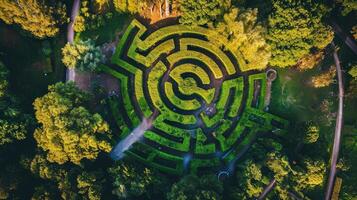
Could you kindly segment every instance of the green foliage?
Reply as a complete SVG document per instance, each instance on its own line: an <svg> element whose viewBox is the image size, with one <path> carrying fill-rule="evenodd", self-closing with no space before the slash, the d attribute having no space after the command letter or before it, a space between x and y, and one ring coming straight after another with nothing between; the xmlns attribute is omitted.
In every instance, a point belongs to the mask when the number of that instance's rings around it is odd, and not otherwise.
<svg viewBox="0 0 357 200"><path fill-rule="evenodd" d="M311 189L317 186L322 186L323 183L325 179L326 170L326 166L324 162L320 160L314 161L308 159L304 161L304 163L306 167L306 171L302 172L301 172L296 176L295 177L296 184L295 189L296 187L298 191L304 189Z"/></svg>
<svg viewBox="0 0 357 200"><path fill-rule="evenodd" d="M352 66L352 68L348 71L348 75L349 74L355 79L357 79L357 65L356 65Z"/></svg>
<svg viewBox="0 0 357 200"><path fill-rule="evenodd" d="M273 172L274 176L274 177L278 182L282 182L287 175L291 172L291 168L287 157L279 154L280 153L274 152L270 152L272 153L268 153L266 163L267 167Z"/></svg>
<svg viewBox="0 0 357 200"><path fill-rule="evenodd" d="M49 86L49 92L42 97L36 99L34 103L35 115L41 126L35 130L34 136L38 144L43 150L47 152L47 159L52 162L56 162L60 164L70 161L78 165L83 158L91 160L96 159L100 151L108 152L112 149L108 140L110 136L109 131L109 126L102 118L99 114L91 114L87 109L83 107L88 100L88 94L78 89L73 82L68 83L59 83Z"/></svg>
<svg viewBox="0 0 357 200"><path fill-rule="evenodd" d="M213 41L219 40L218 44L223 46L225 49L229 49L241 56L244 61L244 65L241 65L241 70L245 71L255 69L262 70L260 69L265 69L271 56L270 47L265 41L265 37L266 29L262 25L257 22L257 16L258 10L256 9L239 10L238 8L234 8L228 13L224 15L223 21L218 23L208 34L208 38Z"/></svg>
<svg viewBox="0 0 357 200"><path fill-rule="evenodd" d="M317 125L310 123L309 123L307 127L306 133L304 137L304 143L309 144L314 143L318 140L319 136L320 129L319 128Z"/></svg>
<svg viewBox="0 0 357 200"><path fill-rule="evenodd" d="M349 13L357 10L357 1L353 0L338 0L337 2L341 4L342 6L342 15L345 16L349 14Z"/></svg>
<svg viewBox="0 0 357 200"><path fill-rule="evenodd" d="M171 191L167 195L167 200L187 200L191 199L198 200L217 200L222 199L223 187L221 183L220 183L215 175L207 175L200 177L193 175L188 175L183 178L172 186Z"/></svg>
<svg viewBox="0 0 357 200"><path fill-rule="evenodd" d="M116 10L121 13L130 13L132 14L139 13L148 7L149 3L152 3L148 0L113 0L113 3Z"/></svg>
<svg viewBox="0 0 357 200"><path fill-rule="evenodd" d="M8 70L2 62L0 62L0 97L1 99L4 95L5 96L8 85L8 79L7 81L9 73L9 71Z"/></svg>
<svg viewBox="0 0 357 200"><path fill-rule="evenodd" d="M128 163L116 163L113 167L108 169L109 173L113 179L112 183L114 188L112 192L115 195L120 199L135 199L141 197L145 197L146 200L156 193L164 192L167 187L165 177L161 176L156 172L151 170L148 168L141 168L135 165Z"/></svg>
<svg viewBox="0 0 357 200"><path fill-rule="evenodd" d="M181 13L180 23L188 25L203 25L215 22L216 21L223 16L224 12L230 7L230 0L179 0L179 9Z"/></svg>
<svg viewBox="0 0 357 200"><path fill-rule="evenodd" d="M235 195L234 199L248 199L257 198L262 192L267 181L266 177L262 176L261 166L258 164L251 161L248 161L238 168L242 169L242 173L237 172L237 178L239 181L239 189Z"/></svg>
<svg viewBox="0 0 357 200"><path fill-rule="evenodd" d="M77 178L77 188L79 189L79 193L83 196L88 197L89 200L100 200L101 198L103 188L103 184L105 181L102 177L102 173L89 172L85 172L84 170Z"/></svg>
<svg viewBox="0 0 357 200"><path fill-rule="evenodd" d="M15 1L9 0L0 0L0 17L5 23L10 24L18 24L25 30L31 32L35 36L39 38L52 37L56 35L59 31L56 21L52 15L53 13L53 9L46 6L42 3L37 0L19 0Z"/></svg>
<svg viewBox="0 0 357 200"><path fill-rule="evenodd" d="M67 67L71 69L75 69L74 68L78 69L82 71L95 71L99 63L103 62L104 58L104 56L101 51L100 47L96 47L93 41L89 39L85 41L79 41L72 44L68 43L65 46L62 50L62 54L63 56L62 61L65 65Z"/></svg>
<svg viewBox="0 0 357 200"><path fill-rule="evenodd" d="M23 140L26 138L28 126L30 125L32 118L27 115L22 113L21 109L19 107L19 103L17 99L8 91L8 80L7 80L9 72L5 66L0 61L0 146L2 145L11 143L17 140Z"/></svg>
<svg viewBox="0 0 357 200"><path fill-rule="evenodd" d="M0 178L0 199L24 199L24 195L21 195L23 191L19 191L19 190L24 189L21 184L28 184L26 181L26 176L29 176L26 172L19 164L15 163L1 163Z"/></svg>
<svg viewBox="0 0 357 200"><path fill-rule="evenodd" d="M32 199L42 199L45 197L49 197L57 199L60 195L64 199L74 199L93 200L97 200L102 199L103 195L103 188L106 181L104 177L105 173L100 167L98 171L89 171L85 168L74 166L67 168L65 166L54 163L48 162L44 154L37 154L33 159L30 164L30 169L32 173L36 175L45 180L48 184L37 187Z"/></svg>
<svg viewBox="0 0 357 200"><path fill-rule="evenodd" d="M74 23L74 31L79 33L88 30L93 30L98 29L104 26L108 21L112 19L113 15L111 12L103 13L95 13L91 12L90 6L90 2L88 0L84 0L82 1L81 2L81 6L80 11L78 16L76 16ZM101 0L102 5L97 5L103 7L103 3L105 3L105 1ZM101 9L100 7L97 9Z"/></svg>
<svg viewBox="0 0 357 200"><path fill-rule="evenodd" d="M311 0L273 0L273 10L268 19L268 40L272 47L272 58L269 65L281 67L286 67L293 66L304 56L310 53L311 49L323 49L333 40L333 33L330 27L326 25L322 22L322 18L327 15L328 11L327 7L321 3L317 3Z"/></svg>

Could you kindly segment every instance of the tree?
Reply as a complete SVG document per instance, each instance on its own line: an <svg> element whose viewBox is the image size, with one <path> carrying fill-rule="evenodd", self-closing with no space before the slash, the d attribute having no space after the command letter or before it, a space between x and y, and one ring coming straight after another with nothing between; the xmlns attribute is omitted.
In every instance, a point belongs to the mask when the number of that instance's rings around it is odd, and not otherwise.
<svg viewBox="0 0 357 200"><path fill-rule="evenodd" d="M314 53L308 54L304 56L300 59L299 60L297 64L297 68L302 71L314 68L316 66L323 60L324 56L324 55L323 51L319 51Z"/></svg>
<svg viewBox="0 0 357 200"><path fill-rule="evenodd" d="M326 87L330 85L333 81L334 76L335 78L336 73L336 69L334 66L327 71L319 75L315 76L313 76L311 80L313 87L317 88Z"/></svg>
<svg viewBox="0 0 357 200"><path fill-rule="evenodd" d="M56 21L52 15L53 13L53 9L44 5L36 0L19 0L15 1L9 0L0 0L0 17L5 23L10 24L19 24L24 30L28 31L38 38L52 37L56 35L59 31Z"/></svg>
<svg viewBox="0 0 357 200"><path fill-rule="evenodd" d="M342 6L342 15L345 16L349 14L351 12L357 10L357 2L354 0L338 0L337 2L341 4Z"/></svg>
<svg viewBox="0 0 357 200"><path fill-rule="evenodd" d="M134 14L139 13L149 6L147 5L151 2L148 0L115 0L113 1L115 9L119 12L124 13L129 13Z"/></svg>
<svg viewBox="0 0 357 200"><path fill-rule="evenodd" d="M0 98L5 96L8 85L8 78L9 72L8 70L2 62L0 62Z"/></svg>
<svg viewBox="0 0 357 200"><path fill-rule="evenodd" d="M68 83L59 83L49 86L49 92L42 97L36 99L33 104L36 118L41 126L35 130L34 136L38 144L47 154L47 159L51 162L55 162L62 164L69 161L80 165L80 161L85 158L91 160L96 159L100 151L107 152L111 150L109 126L102 118L99 114L92 114L84 107L90 96L76 87L72 81Z"/></svg>
<svg viewBox="0 0 357 200"><path fill-rule="evenodd" d="M104 177L106 175L104 171L100 168L95 171L87 171L86 167L73 166L67 167L69 166L59 165L55 163L51 163L47 161L46 156L40 153L35 156L32 160L30 164L30 168L32 173L36 175L45 180L47 184L45 185L36 186L34 196L33 194L33 199L42 199L45 197L49 196L53 199L58 199L60 196L63 199L72 199L95 200L102 199L103 195L103 189L106 181Z"/></svg>
<svg viewBox="0 0 357 200"><path fill-rule="evenodd" d="M293 66L303 57L309 54L312 49L323 49L333 40L333 32L331 28L323 23L322 20L323 16L327 15L328 11L327 7L324 5L311 0L272 0L273 8L268 20L268 40L272 47L272 58L269 65L281 67L286 67Z"/></svg>
<svg viewBox="0 0 357 200"><path fill-rule="evenodd" d="M99 172L85 172L85 171L78 175L77 180L77 187L80 191L78 193L90 200L100 200L101 198L103 188L103 184L105 181L103 177L103 174Z"/></svg>
<svg viewBox="0 0 357 200"><path fill-rule="evenodd" d="M114 166L108 169L108 171L112 178L113 191L111 192L115 195L120 199L136 199L142 197L145 199L156 199L152 197L158 194L166 193L167 187L167 182L166 178L155 171L152 171L151 169L128 163L117 162Z"/></svg>
<svg viewBox="0 0 357 200"><path fill-rule="evenodd" d="M216 22L216 21L222 17L225 12L230 6L230 1L228 0L179 0L179 9L181 13L180 23L188 25L203 25Z"/></svg>
<svg viewBox="0 0 357 200"><path fill-rule="evenodd" d="M18 99L14 96L8 90L8 80L7 80L9 72L5 66L1 61L0 64L0 146L2 145L11 143L17 140L24 140L26 137L28 129L31 124L32 119L30 116L23 113L20 108Z"/></svg>
<svg viewBox="0 0 357 200"><path fill-rule="evenodd" d="M218 23L208 34L208 38L213 41L215 41L220 45L235 52L243 58L240 63L243 71L255 69L262 70L260 69L265 69L271 56L270 47L265 40L265 35L266 29L262 25L257 22L257 16L258 10L256 9L239 10L238 8L234 8L228 13L224 15L223 21Z"/></svg>
<svg viewBox="0 0 357 200"><path fill-rule="evenodd" d="M183 200L187 199L214 200L222 199L223 187L221 183L220 183L215 175L207 175L200 177L193 175L188 175L183 178L178 182L172 185L171 190L167 195L167 200Z"/></svg>
<svg viewBox="0 0 357 200"><path fill-rule="evenodd" d="M306 169L304 172L301 172L294 178L296 183L295 189L299 191L305 189L311 189L317 186L322 186L323 183L325 178L326 168L325 163L321 160L314 161L307 158L304 162Z"/></svg>
<svg viewBox="0 0 357 200"><path fill-rule="evenodd" d="M275 152L269 152L267 156L266 164L270 171L272 171L274 175L274 178L279 182L283 182L284 178L292 171L287 157L280 154L281 153Z"/></svg>
<svg viewBox="0 0 357 200"><path fill-rule="evenodd" d="M269 180L267 177L263 176L261 169L262 168L260 165L249 160L239 167L240 170L237 173L237 179L239 180L238 185L240 186L236 189L240 189L239 190L235 192L235 196L232 198L237 199L251 199L259 197L263 190L265 185L268 184Z"/></svg>
<svg viewBox="0 0 357 200"><path fill-rule="evenodd" d="M307 144L315 143L318 139L319 138L319 134L320 130L318 126L311 123L309 123L307 127L306 133L304 137L304 143Z"/></svg>
<svg viewBox="0 0 357 200"><path fill-rule="evenodd" d="M68 42L62 50L62 54L63 56L62 61L66 67L72 69L76 68L82 71L95 71L99 63L103 62L104 58L104 56L102 53L100 48L95 46L93 41L89 39L85 41L79 41L72 44Z"/></svg>
<svg viewBox="0 0 357 200"><path fill-rule="evenodd" d="M355 79L357 79L357 65L356 65L352 66L352 68L348 71L348 75L349 74Z"/></svg>

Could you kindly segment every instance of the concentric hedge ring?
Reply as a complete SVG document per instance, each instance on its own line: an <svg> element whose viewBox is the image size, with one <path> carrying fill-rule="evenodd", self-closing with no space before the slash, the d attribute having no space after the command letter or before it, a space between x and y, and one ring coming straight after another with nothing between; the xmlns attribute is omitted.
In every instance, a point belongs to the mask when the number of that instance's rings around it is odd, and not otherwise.
<svg viewBox="0 0 357 200"><path fill-rule="evenodd" d="M267 113L263 112L266 83L265 73L253 71L242 72L239 66L245 64L240 61L239 56L229 51L224 51L215 44L210 42L206 37L207 29L200 27L193 28L178 24L174 21L169 21L163 26L149 29L137 20L133 20L122 37L114 55L112 59L113 67L103 67L103 70L118 78L120 82L120 91L119 98L111 98L111 105L114 117L120 126L124 120L128 128L123 127L121 137L125 137L138 125L144 117L148 118L157 112L152 128L146 131L144 135L144 140L139 142L131 149L127 153L138 159L171 173L179 174L184 171L184 157L189 154L192 159L188 166L193 172L202 167L214 167L233 160L243 147L255 138L258 132L271 130L275 125L283 129L286 125L286 121Z"/></svg>

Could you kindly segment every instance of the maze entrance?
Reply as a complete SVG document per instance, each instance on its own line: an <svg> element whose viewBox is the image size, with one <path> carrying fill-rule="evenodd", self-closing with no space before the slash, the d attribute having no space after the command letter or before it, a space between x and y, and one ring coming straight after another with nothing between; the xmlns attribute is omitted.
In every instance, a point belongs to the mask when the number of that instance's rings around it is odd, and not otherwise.
<svg viewBox="0 0 357 200"><path fill-rule="evenodd" d="M242 71L244 63L238 54L228 50L223 50L222 45L213 43L208 40L206 35L208 30L202 27L190 27L178 24L176 20L171 20L161 25L146 25L134 19L127 29L120 41L112 58L112 66L103 66L102 70L119 79L120 91L117 97L110 97L110 104L113 116L121 130L120 138L124 138L141 123L144 118L153 118L152 127L144 133L144 138L135 144L126 154L168 173L181 174L185 171L197 172L200 168L214 168L227 164L236 158L242 150L256 138L258 133L275 129L285 129L286 121L264 111L264 99L266 91L266 77L265 72L251 71Z"/></svg>

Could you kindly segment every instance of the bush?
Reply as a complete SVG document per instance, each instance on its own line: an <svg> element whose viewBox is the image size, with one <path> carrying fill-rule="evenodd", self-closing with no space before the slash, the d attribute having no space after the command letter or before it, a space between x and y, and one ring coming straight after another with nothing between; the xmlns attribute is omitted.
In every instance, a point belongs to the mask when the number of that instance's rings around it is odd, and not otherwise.
<svg viewBox="0 0 357 200"><path fill-rule="evenodd" d="M97 67L100 63L104 61L104 54L103 56L100 48L95 46L93 41L89 39L85 41L79 41L72 44L71 43L67 43L63 49L62 47L62 54L63 56L62 61L66 67L72 69L76 68L82 71L95 71Z"/></svg>

